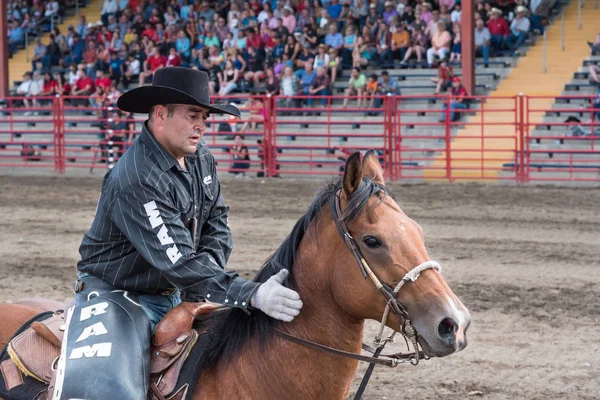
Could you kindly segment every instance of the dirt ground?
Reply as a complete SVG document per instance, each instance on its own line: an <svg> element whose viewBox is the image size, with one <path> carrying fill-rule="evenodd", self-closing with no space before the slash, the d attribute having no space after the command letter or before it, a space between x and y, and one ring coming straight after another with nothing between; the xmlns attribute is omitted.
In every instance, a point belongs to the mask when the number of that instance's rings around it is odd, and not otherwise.
<svg viewBox="0 0 600 400"><path fill-rule="evenodd" d="M457 184L453 185L391 185L401 207L424 228L430 257L442 263L446 279L472 313L473 322L469 332L469 346L462 352L443 359L432 359L416 367L404 366L389 370L378 366L366 394L366 399L596 399L600 398L600 345L598 300L600 296L600 204L600 190L545 187L517 187ZM36 177L0 177L0 301L22 297L45 296L64 301L70 296L79 242L92 221L101 181L94 178ZM248 180L225 180L222 189L231 208L230 222L236 245L229 267L250 276L268 255L277 248L296 220L305 210L322 181ZM376 325L368 324L366 338L372 337Z"/></svg>

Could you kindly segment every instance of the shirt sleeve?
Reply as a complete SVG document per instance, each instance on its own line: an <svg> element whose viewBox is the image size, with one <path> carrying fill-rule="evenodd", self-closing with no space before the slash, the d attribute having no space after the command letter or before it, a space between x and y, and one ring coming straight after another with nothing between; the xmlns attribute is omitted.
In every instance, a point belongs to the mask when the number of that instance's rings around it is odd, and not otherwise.
<svg viewBox="0 0 600 400"><path fill-rule="evenodd" d="M191 233L181 219L179 210L174 206L169 198L150 185L144 184L137 184L119 193L112 205L109 214L116 225L145 260L160 271L163 276L175 287L181 290L183 301L196 301L204 298L210 301L240 308L247 308L252 295L259 284L242 278L235 272L227 272L223 269L231 251L231 238L227 224L227 208L220 197L211 211L211 219L201 228L202 236L198 250L194 249Z"/></svg>

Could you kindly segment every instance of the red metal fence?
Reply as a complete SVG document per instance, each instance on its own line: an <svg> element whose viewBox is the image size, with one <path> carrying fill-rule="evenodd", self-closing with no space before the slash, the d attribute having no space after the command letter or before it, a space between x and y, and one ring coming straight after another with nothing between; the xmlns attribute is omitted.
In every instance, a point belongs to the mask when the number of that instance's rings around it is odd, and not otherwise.
<svg viewBox="0 0 600 400"><path fill-rule="evenodd" d="M245 95L214 98L218 102L235 102L243 113L241 118L212 115L204 137L222 172L263 176L318 175L340 174L345 158L354 151L376 150L388 180L444 180L479 179L506 180L524 183L534 181L600 181L600 120L600 97L590 96L489 96L466 97L467 107L458 107L450 96L374 96L370 97L316 96L278 97ZM58 172L81 168L93 171L111 168L131 144L140 130L144 117L119 113L116 107L99 106L91 97L10 97L0 103L0 167L24 168L35 167L52 168Z"/></svg>

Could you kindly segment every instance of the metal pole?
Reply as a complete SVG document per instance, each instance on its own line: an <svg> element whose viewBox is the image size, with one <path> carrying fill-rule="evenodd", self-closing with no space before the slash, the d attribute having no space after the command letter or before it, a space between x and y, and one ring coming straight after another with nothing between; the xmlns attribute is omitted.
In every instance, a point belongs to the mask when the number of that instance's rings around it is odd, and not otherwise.
<svg viewBox="0 0 600 400"><path fill-rule="evenodd" d="M28 31L26 31L25 36L25 45L26 57L26 61L29 62L29 44L28 35Z"/></svg>
<svg viewBox="0 0 600 400"><path fill-rule="evenodd" d="M75 0L76 16L78 19L79 17L79 0Z"/></svg>
<svg viewBox="0 0 600 400"><path fill-rule="evenodd" d="M547 32L548 31L544 30L543 37L543 73L545 74L547 71L547 62L546 58L547 50L546 52L547 44Z"/></svg>
<svg viewBox="0 0 600 400"><path fill-rule="evenodd" d="M561 51L565 52L565 44L564 35L565 31L564 24L564 11L562 11L561 14Z"/></svg>
<svg viewBox="0 0 600 400"><path fill-rule="evenodd" d="M582 0L578 0L578 30L581 30L582 28L581 20L581 16Z"/></svg>
<svg viewBox="0 0 600 400"><path fill-rule="evenodd" d="M8 1L0 1L0 99L9 95L9 64L8 60L9 56L9 49L7 33L8 22L5 16L8 14L7 5Z"/></svg>

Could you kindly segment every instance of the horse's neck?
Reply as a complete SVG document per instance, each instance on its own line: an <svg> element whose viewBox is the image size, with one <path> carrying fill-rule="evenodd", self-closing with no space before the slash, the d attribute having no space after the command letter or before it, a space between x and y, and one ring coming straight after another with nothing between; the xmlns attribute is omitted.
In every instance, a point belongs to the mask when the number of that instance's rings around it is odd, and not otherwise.
<svg viewBox="0 0 600 400"><path fill-rule="evenodd" d="M256 340L248 343L237 359L220 368L203 375L200 386L207 385L194 399L211 399L215 398L242 399L345 399L347 395L357 368L357 361L299 345L274 335L263 347ZM338 307L327 287L324 291L315 281L314 285L301 285L298 289L303 302L301 313L290 323L281 323L278 327L292 335L334 348L360 354L361 348L364 322L348 317Z"/></svg>

